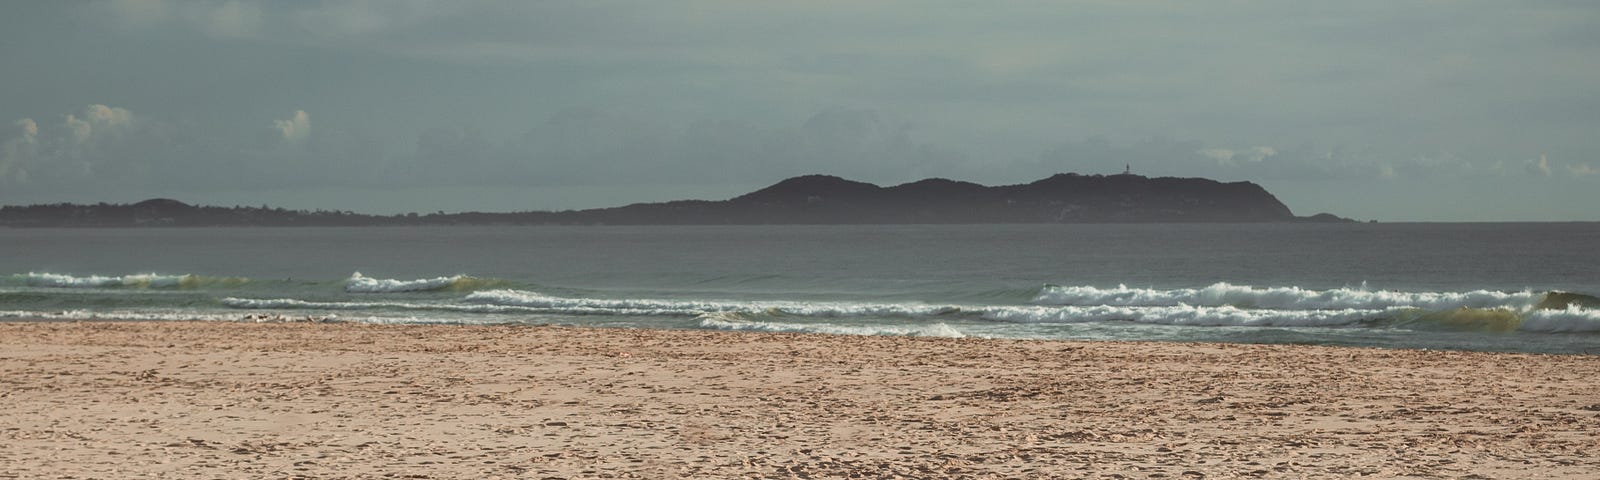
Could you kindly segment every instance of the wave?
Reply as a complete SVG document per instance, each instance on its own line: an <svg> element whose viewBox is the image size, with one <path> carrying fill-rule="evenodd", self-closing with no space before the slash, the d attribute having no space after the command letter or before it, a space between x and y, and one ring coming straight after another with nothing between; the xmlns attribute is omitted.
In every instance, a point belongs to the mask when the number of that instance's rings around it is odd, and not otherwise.
<svg viewBox="0 0 1600 480"><path fill-rule="evenodd" d="M230 315L226 316L189 311L168 311L164 312L73 310L46 311L5 310L0 312L0 319L25 320L87 320L110 321L190 321L194 320L209 321L237 321L243 318Z"/></svg>
<svg viewBox="0 0 1600 480"><path fill-rule="evenodd" d="M466 305L446 303L386 302L315 301L285 298L258 299L229 297L221 299L220 303L231 308L253 310L379 310L383 309L398 310L427 310L450 311L466 313L551 313L534 309L489 305Z"/></svg>
<svg viewBox="0 0 1600 480"><path fill-rule="evenodd" d="M192 289L217 285L232 286L248 283L249 279L238 277L212 277L189 274L167 275L151 273L114 276L103 276L99 275L79 276L64 274L31 272L26 274L11 275L9 282L34 287L61 288L134 288L157 289Z"/></svg>
<svg viewBox="0 0 1600 480"><path fill-rule="evenodd" d="M354 323L381 324L420 324L469 323L464 322L415 317L399 317L365 316L348 317L336 315L276 315L254 314L242 315L217 312L173 311L102 311L80 310L44 311L10 310L0 310L0 320L94 321L168 321L177 322L192 321L266 323Z"/></svg>
<svg viewBox="0 0 1600 480"><path fill-rule="evenodd" d="M1600 332L1600 311L1573 304L1561 309L1539 309L1522 311L1505 308L1457 308L1445 310L1430 310L1415 308L1297 310L1249 309L1227 305L1215 307L1186 305L1127 307L1122 306L1006 307L989 307L982 310L983 320L1017 323L1054 323L1129 322L1149 324L1191 326L1400 328L1410 330L1465 331L1499 333L1516 331L1542 333L1581 333Z"/></svg>
<svg viewBox="0 0 1600 480"><path fill-rule="evenodd" d="M469 291L505 283L495 279L485 279L463 275L411 280L383 279L363 276L360 272L355 272L345 281L345 291L353 293L394 293L450 290L451 291Z"/></svg>
<svg viewBox="0 0 1600 480"><path fill-rule="evenodd" d="M710 315L700 318L698 325L702 328L720 330L792 333L815 333L841 335L936 337L949 338L964 338L966 335L944 323L939 323L928 325L843 325L823 323L803 323L769 322L743 320L717 315Z"/></svg>
<svg viewBox="0 0 1600 480"><path fill-rule="evenodd" d="M292 298L223 298L219 303L231 309L339 311L433 311L447 314L425 314L429 319L454 318L470 321L474 314L693 318L704 328L888 335L951 335L930 330L928 325L903 325L906 320L962 326L990 323L1047 324L1112 323L1207 327L1348 328L1432 331L1579 333L1600 332L1600 310L1589 306L1594 298L1580 294L1476 291L1459 293L1370 291L1363 289L1308 290L1291 287L1258 288L1220 283L1205 288L1171 290L1046 286L1032 305L952 305L901 303L566 297L513 289L478 290L459 297L400 301L348 299L321 301ZM386 286L370 291L397 292L454 287L465 276L407 281L372 279L356 275L350 281ZM1105 302L1086 305L1054 305L1050 302Z"/></svg>
<svg viewBox="0 0 1600 480"><path fill-rule="evenodd" d="M1387 310L1379 309L1294 310L1248 309L1228 305L1218 306L1119 306L1101 305L1097 306L1031 307L990 307L983 310L982 318L986 320L1019 323L1074 323L1120 321L1168 325L1223 326L1333 327L1368 324L1393 316Z"/></svg>
<svg viewBox="0 0 1600 480"><path fill-rule="evenodd" d="M1217 283L1206 287L1164 290L1156 289L1130 288L1124 285L1104 289L1091 286L1069 286L1045 285L1032 300L1037 304L1056 305L1171 306L1184 305L1307 310L1312 309L1377 309L1397 307L1408 307L1436 310L1460 308L1511 308L1523 310L1531 309L1546 299L1547 294L1529 291L1513 292L1478 290L1467 292L1423 292L1375 291L1364 288L1343 288L1327 290L1313 290L1296 287L1258 287Z"/></svg>
<svg viewBox="0 0 1600 480"><path fill-rule="evenodd" d="M958 313L962 309L954 306L886 303L784 302L741 302L706 300L611 299L576 298L551 296L529 291L503 289L475 292L465 298L466 302L527 307L554 310L613 310L627 312L655 312L659 314L694 316L717 312L818 317L922 317Z"/></svg>
<svg viewBox="0 0 1600 480"><path fill-rule="evenodd" d="M1394 320L1396 326L1413 330L1437 330L1500 333L1516 331L1542 333L1587 333L1600 332L1600 311L1573 304L1559 309L1552 308L1520 311L1503 308L1482 309L1462 308L1439 311L1430 311L1414 309L1403 312Z"/></svg>
<svg viewBox="0 0 1600 480"><path fill-rule="evenodd" d="M900 326L818 324L780 321L787 317L815 319L918 319L947 318L964 321L1049 324L1115 322L1186 326L1365 328L1401 328L1415 330L1442 330L1554 332L1600 332L1600 311L1573 304L1563 309L1519 310L1502 307L1434 310L1414 307L1305 309L1248 308L1231 305L1120 306L1116 305L1069 306L963 306L902 303L784 302L641 299L605 299L559 297L521 290L502 289L474 292L457 302L414 303L408 302L314 302L292 299L225 299L222 303L233 308L354 310L375 309L434 310L468 313L523 313L569 315L654 316L697 317L703 324L711 320L718 328L778 331L816 331L820 328L869 330L880 329L887 335L898 335Z"/></svg>
<svg viewBox="0 0 1600 480"><path fill-rule="evenodd" d="M398 302L324 302L285 298L261 299L228 297L220 300L223 305L234 308L243 309L310 309L351 310L380 308L415 309L426 309L429 305Z"/></svg>
<svg viewBox="0 0 1600 480"><path fill-rule="evenodd" d="M225 306L237 309L266 310L394 310L435 311L481 314L525 313L530 314L641 316L684 316L698 314L677 310L586 307L547 308L511 305L446 303L434 302L378 302L314 301L286 298L257 299L228 297L220 301Z"/></svg>
<svg viewBox="0 0 1600 480"><path fill-rule="evenodd" d="M1561 291L1547 293L1542 300L1533 307L1536 309L1553 309L1555 310L1564 309L1574 305L1587 308L1600 309L1600 298L1593 296Z"/></svg>
<svg viewBox="0 0 1600 480"><path fill-rule="evenodd" d="M1201 327L1313 328L1496 333L1600 333L1600 310L1569 302L1565 307L1525 310L1500 307L1433 310L1410 307L1323 309L1300 310L1193 305L1156 306L1076 305L952 306L882 303L757 302L563 298L516 290L492 290L457 298L416 301L323 301L292 298L224 298L212 305L230 309L264 311L250 314L228 313L197 305L152 313L148 310L92 309L72 305L62 310L35 307L24 311L0 312L0 318L26 318L101 320L250 320L254 318L331 318L334 312L348 312L359 317L371 316L385 323L516 323L520 315L693 318L701 328L780 332L800 332L869 335L959 336L957 328L998 323L1033 324L1133 324ZM30 302L5 302L16 307Z"/></svg>
<svg viewBox="0 0 1600 480"><path fill-rule="evenodd" d="M1587 308L1570 303L1566 308L1558 309L1544 309L1532 311L1522 315L1518 330L1525 331L1553 333L1583 332L1585 333L1600 332L1600 309Z"/></svg>

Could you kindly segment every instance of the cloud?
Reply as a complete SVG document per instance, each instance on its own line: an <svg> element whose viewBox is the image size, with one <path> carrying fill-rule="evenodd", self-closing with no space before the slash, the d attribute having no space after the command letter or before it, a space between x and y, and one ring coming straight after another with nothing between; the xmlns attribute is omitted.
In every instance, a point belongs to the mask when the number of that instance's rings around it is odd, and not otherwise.
<svg viewBox="0 0 1600 480"><path fill-rule="evenodd" d="M105 127L120 128L124 128L130 126L133 121L132 113L126 109L111 107L104 105L96 104L88 106L85 110L85 116L92 122Z"/></svg>
<svg viewBox="0 0 1600 480"><path fill-rule="evenodd" d="M1271 147L1265 146L1257 146L1249 150L1248 154L1251 161L1259 162L1268 157L1277 155L1277 150Z"/></svg>
<svg viewBox="0 0 1600 480"><path fill-rule="evenodd" d="M114 185L143 183L152 169L177 153L163 125L140 117L128 109L100 104L90 104L79 112L64 114L59 124L40 124L30 117L14 121L15 134L4 142L0 160L0 184L9 185L9 190L21 189L99 191Z"/></svg>
<svg viewBox="0 0 1600 480"><path fill-rule="evenodd" d="M1227 162L1231 162L1234 155L1234 151L1229 149L1217 148L1208 148L1204 149L1201 149L1195 152L1215 160L1220 163Z"/></svg>
<svg viewBox="0 0 1600 480"><path fill-rule="evenodd" d="M36 122L30 118L24 118L13 123L20 128L21 133L20 140L30 143L35 143L39 132L38 127Z"/></svg>
<svg viewBox="0 0 1600 480"><path fill-rule="evenodd" d="M23 166L34 156L37 149L39 129L37 123L30 118L23 118L13 123L18 132L16 136L5 141L0 148L0 186L10 181L27 182L27 174Z"/></svg>
<svg viewBox="0 0 1600 480"><path fill-rule="evenodd" d="M286 120L258 119L253 133L268 136L271 145L293 148L264 148L262 143L239 142L239 138L192 124L174 123L113 106L96 104L63 116L61 123L40 124L29 118L13 122L9 132L0 129L0 200L70 195L95 202L126 195L137 197L157 196L178 189L190 191L240 190L379 185L390 179L380 145L361 135L323 126L313 135L308 112L296 109ZM485 169L463 166L473 174L483 174ZM270 129L260 127L262 121L270 121Z"/></svg>
<svg viewBox="0 0 1600 480"><path fill-rule="evenodd" d="M275 120L272 128L277 132L282 140L292 145L303 145L309 136L311 127L308 114L303 110L296 110L290 118L286 120Z"/></svg>
<svg viewBox="0 0 1600 480"><path fill-rule="evenodd" d="M1207 148L1201 149L1195 152L1217 161L1219 165L1232 166L1237 165L1240 160L1257 163L1261 162L1267 158L1279 154L1275 148L1268 146L1257 146L1242 150L1237 150L1222 148Z"/></svg>
<svg viewBox="0 0 1600 480"><path fill-rule="evenodd" d="M134 119L133 113L126 109L98 104L94 104L85 108L81 118L72 114L66 114L63 125L70 133L71 144L76 147L86 147L106 136L120 136L133 127Z"/></svg>
<svg viewBox="0 0 1600 480"><path fill-rule="evenodd" d="M71 114L65 116L64 125L72 133L72 140L74 144L84 144L88 142L92 136L93 132L93 127L89 122L77 118Z"/></svg>
<svg viewBox="0 0 1600 480"><path fill-rule="evenodd" d="M1546 155L1541 155L1537 161L1529 161L1526 168L1527 172L1531 174L1546 176L1552 176L1552 169L1550 166Z"/></svg>

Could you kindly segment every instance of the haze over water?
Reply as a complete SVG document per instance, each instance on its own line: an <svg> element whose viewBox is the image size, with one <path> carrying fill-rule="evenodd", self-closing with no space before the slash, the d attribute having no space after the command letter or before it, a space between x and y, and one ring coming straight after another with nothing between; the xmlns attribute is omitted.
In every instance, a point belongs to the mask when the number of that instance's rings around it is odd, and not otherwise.
<svg viewBox="0 0 1600 480"><path fill-rule="evenodd" d="M1140 225L592 227L97 229L0 229L7 252L0 260L0 315L7 319L270 320L299 319L388 323L553 324L883 335L1331 344L1389 347L1577 353L1600 352L1599 262L1600 224L1144 224Z"/></svg>

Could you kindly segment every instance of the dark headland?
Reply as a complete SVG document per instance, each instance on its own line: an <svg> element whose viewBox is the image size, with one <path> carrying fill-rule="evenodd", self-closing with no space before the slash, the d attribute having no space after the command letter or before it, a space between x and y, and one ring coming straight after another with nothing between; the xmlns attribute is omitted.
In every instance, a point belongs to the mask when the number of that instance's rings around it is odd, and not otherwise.
<svg viewBox="0 0 1600 480"><path fill-rule="evenodd" d="M0 207L0 225L47 227L70 226L120 227L125 226L324 226L409 225L700 225L813 224L1165 223L1222 222L1351 222L1327 213L1300 218L1264 188L1251 182L1225 183L1203 178L1148 177L1128 174L1102 176L1064 173L1026 184L994 186L936 178L887 187L825 175L797 176L745 195L722 201L685 200L596 209L548 212L402 214L387 216L340 211L285 210L280 208L195 206L169 199L154 199L132 204L59 204Z"/></svg>

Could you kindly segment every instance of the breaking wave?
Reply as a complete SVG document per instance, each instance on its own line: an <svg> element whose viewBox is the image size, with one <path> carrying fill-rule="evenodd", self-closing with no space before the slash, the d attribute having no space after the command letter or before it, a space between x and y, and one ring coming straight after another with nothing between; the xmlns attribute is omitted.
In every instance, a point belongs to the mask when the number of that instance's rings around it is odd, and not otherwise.
<svg viewBox="0 0 1600 480"><path fill-rule="evenodd" d="M1391 316L1390 311L1369 309L1296 310L1246 309L1229 305L1217 306L1123 306L1099 305L1095 306L1070 306L992 307L984 309L982 317L987 320L1020 323L1073 323L1119 321L1171 325L1214 326L1238 326L1321 327L1352 326L1370 323Z"/></svg>
<svg viewBox="0 0 1600 480"><path fill-rule="evenodd" d="M1381 308L1250 308L1233 305L1090 305L966 306L895 303L751 302L639 299L596 299L559 297L518 290L494 290L472 293L465 300L498 308L519 307L542 313L695 316L704 321L727 322L730 317L746 322L750 318L779 319L786 317L813 318L897 318L908 319L945 318L985 322L1028 323L1044 324L1057 323L1119 322L1185 326L1300 327L1338 328L1343 327L1465 330L1469 331L1600 332L1600 311L1573 303L1558 309L1491 307L1459 307L1440 310L1398 305ZM761 322L754 324L737 324L742 329L822 328L808 323ZM716 322L719 329L734 327ZM862 326L867 329L900 327Z"/></svg>
<svg viewBox="0 0 1600 480"><path fill-rule="evenodd" d="M43 311L5 310L0 312L0 319L23 320L75 320L122 321L185 321L194 320L217 321L230 321L241 320L236 316L225 316L187 311L148 312L142 311L111 311L77 310Z"/></svg>
<svg viewBox="0 0 1600 480"><path fill-rule="evenodd" d="M1227 305L1215 307L1179 305L1175 306L1138 306L991 307L983 309L982 319L1001 322L1051 324L1102 322L1128 322L1148 324L1190 326L1399 328L1410 330L1565 333L1570 332L1600 332L1600 310L1571 305L1562 309L1539 309L1522 311L1505 308L1460 308L1438 311L1415 308L1298 310L1248 309Z"/></svg>
<svg viewBox="0 0 1600 480"><path fill-rule="evenodd" d="M841 335L932 337L953 338L964 338L966 335L944 323L937 323L929 325L846 325L822 323L802 323L757 321L743 320L721 315L708 315L700 318L698 325L702 328L718 330L769 332L790 333L815 333Z"/></svg>
<svg viewBox="0 0 1600 480"><path fill-rule="evenodd" d="M503 282L492 279L485 279L463 275L411 280L383 279L363 276L360 272L355 272L345 281L345 291L353 293L388 293L438 291L469 291L498 284Z"/></svg>
<svg viewBox="0 0 1600 480"><path fill-rule="evenodd" d="M716 312L803 316L810 317L894 317L901 318L933 316L960 312L960 307L916 304L810 302L745 302L702 300L605 299L557 297L528 291L503 289L475 292L468 295L464 301L496 305L505 305L554 310L612 310L622 312L644 312L652 314L695 316Z"/></svg>
<svg viewBox="0 0 1600 480"><path fill-rule="evenodd" d="M313 301L287 298L258 299L229 297L221 300L222 305L235 309L258 310L386 310L437 311L467 313L521 313L616 314L616 312L566 312L553 310L499 305L483 305L452 303L446 303L366 301L362 302L330 301Z"/></svg>
<svg viewBox="0 0 1600 480"><path fill-rule="evenodd" d="M1577 305L1570 305L1561 309L1544 309L1536 310L1523 314L1518 329L1524 331L1555 333L1578 332L1600 332L1600 309L1587 308Z"/></svg>
<svg viewBox="0 0 1600 480"><path fill-rule="evenodd" d="M750 331L877 335L960 337L1013 331L1049 337L1052 332L1096 327L1051 327L1070 324L1201 327L1254 327L1264 329L1353 329L1427 335L1442 332L1600 334L1600 298L1579 293L1522 291L1410 292L1345 288L1318 290L1289 287L1257 287L1219 283L1200 288L1166 289L1047 285L1034 291L996 290L979 295L939 294L931 297L957 303L923 303L916 301L817 301L697 298L590 298L582 295L562 296L505 287L507 282L461 275L409 280L373 278L356 273L346 279L302 282L263 280L220 296L206 289L221 284L243 284L247 279L180 275L78 276L50 273L30 273L0 277L0 319L15 318L110 320L253 319L324 319L349 314L352 320L391 323L511 323L569 318L578 323L611 324ZM449 291L435 295L370 295Z"/></svg>
<svg viewBox="0 0 1600 480"><path fill-rule="evenodd" d="M898 329L922 329L928 326L904 326L882 320L931 320L984 323L1055 324L1114 322L1183 326L1366 328L1496 332L1600 332L1600 310L1573 303L1561 308L1532 309L1459 307L1440 310L1393 305L1385 308L1249 308L1232 305L1020 305L932 305L908 303L796 302L576 298L552 296L529 291L504 289L473 292L457 301L415 302L373 301L318 302L288 298L268 299L223 298L223 305L240 309L389 310L427 310L458 313L628 316L639 317L691 317L707 328L779 331L882 331L884 335L912 334ZM839 319L835 324L811 323L804 319Z"/></svg>
<svg viewBox="0 0 1600 480"><path fill-rule="evenodd" d="M1033 300L1035 304L1057 305L1166 306L1189 305L1216 307L1262 308L1303 310L1310 309L1379 309L1395 307L1409 307L1437 310L1460 308L1509 308L1526 310L1534 307L1546 298L1547 294L1532 291L1508 292L1481 290L1466 292L1407 292L1344 288L1325 290L1314 290L1295 287L1257 287L1217 283L1206 287L1163 290L1158 289L1130 288L1124 285L1113 288L1047 285L1040 290Z"/></svg>
<svg viewBox="0 0 1600 480"><path fill-rule="evenodd" d="M168 275L151 273L114 276L103 276L99 275L79 276L64 274L31 272L26 274L11 275L9 283L18 284L33 287L60 288L133 288L160 289L191 289L215 285L239 285L249 282L247 278L231 277L210 277L190 274Z"/></svg>

